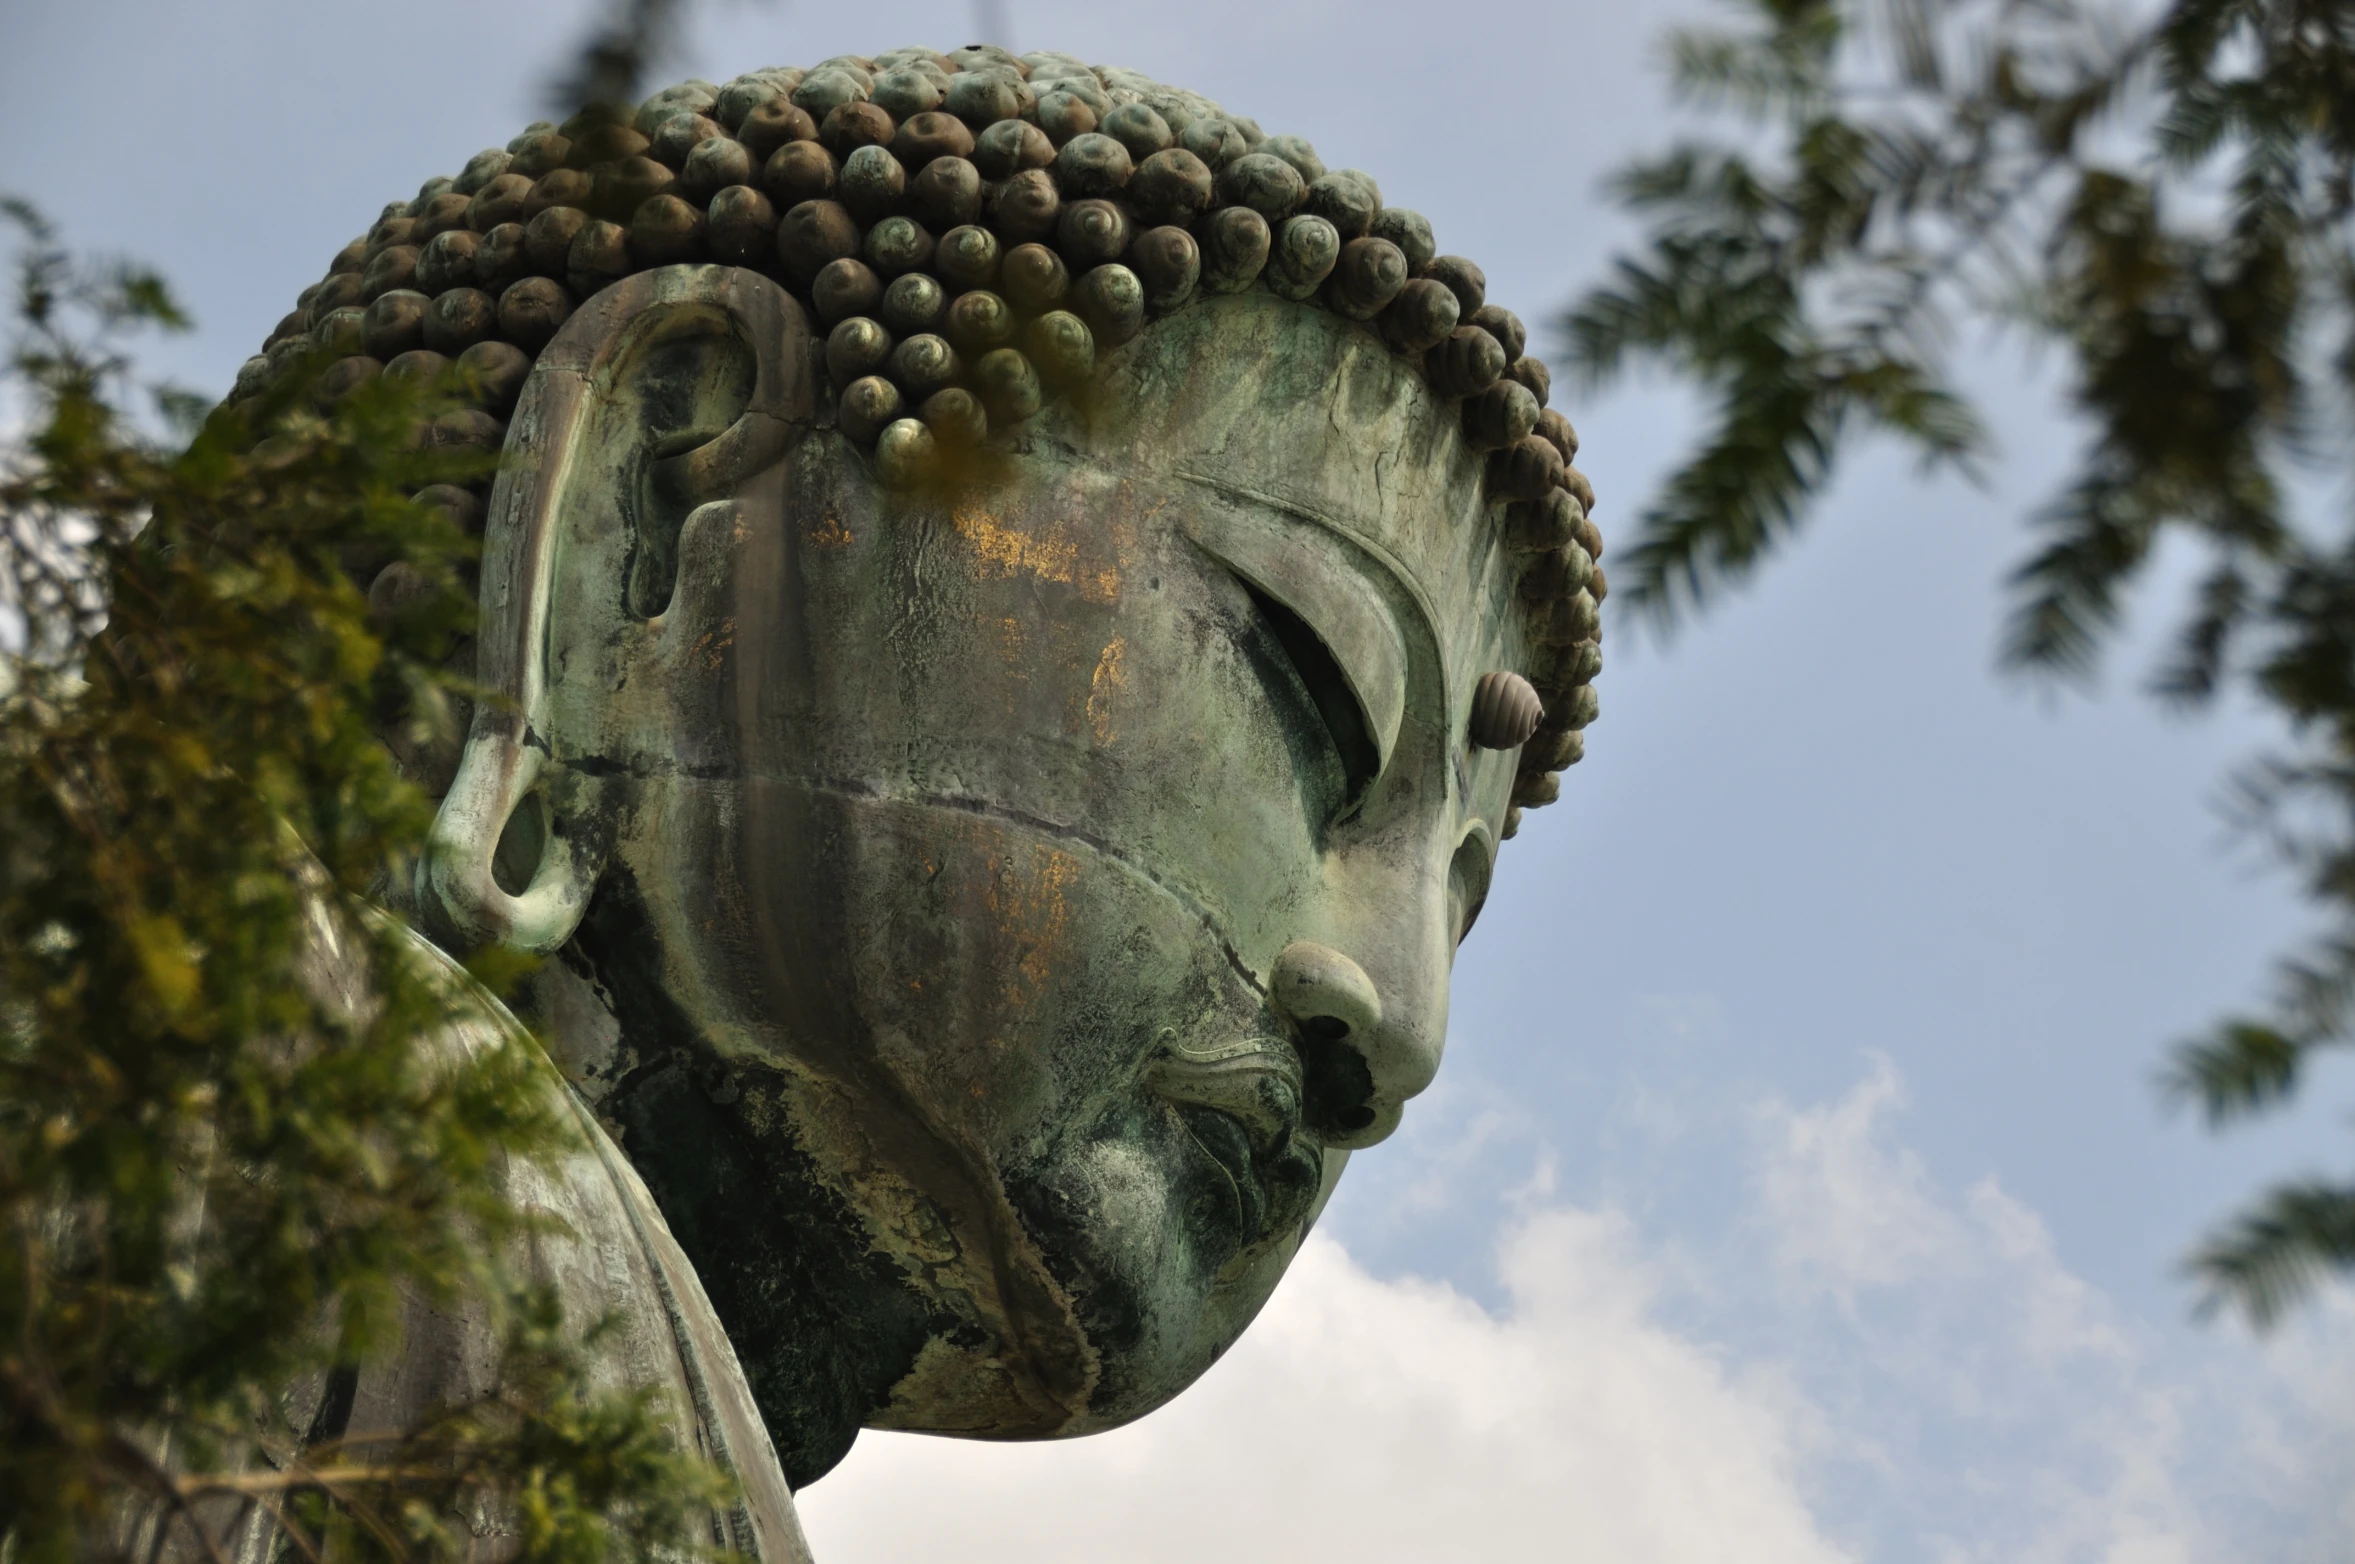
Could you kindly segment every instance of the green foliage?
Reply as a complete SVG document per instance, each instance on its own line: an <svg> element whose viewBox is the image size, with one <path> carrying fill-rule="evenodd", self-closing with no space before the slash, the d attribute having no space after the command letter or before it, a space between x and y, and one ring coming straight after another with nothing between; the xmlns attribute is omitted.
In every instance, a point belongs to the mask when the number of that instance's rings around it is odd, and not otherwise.
<svg viewBox="0 0 2355 1564"><path fill-rule="evenodd" d="M2194 1264L2212 1284L2208 1308L2229 1299L2260 1327L2272 1324L2326 1274L2355 1267L2355 1203L2343 1187L2319 1181L2298 1181L2273 1187L2195 1251Z"/></svg>
<svg viewBox="0 0 2355 1564"><path fill-rule="evenodd" d="M1998 324L2060 347L2088 439L2074 476L2033 518L2038 540L2016 571L2004 652L2012 666L2070 678L2090 672L2130 585L2170 533L2197 541L2206 572L2155 687L2169 701L2200 703L2238 679L2289 721L2297 748L2254 767L2241 783L2250 826L2272 833L2338 931L2283 967L2270 1016L2226 1021L2178 1052L2169 1085L2223 1124L2289 1098L2310 1055L2355 1036L2355 531L2289 513L2299 471L2340 472L2355 410L2355 9L2321 0L2172 0L2160 13L2113 14L2082 0L1735 0L1735 27L1675 37L1671 65L1687 98L1745 119L1740 145L1682 144L1619 175L1618 197L1650 227L1645 248L1562 316L1575 371L1597 386L1645 363L1663 366L1713 398L1711 426L1641 519L1612 581L1617 596L1666 630L1787 542L1860 434L1894 434L1931 466L1970 466L1985 438L1947 376L1947 343L1964 323ZM2269 1322L2318 1275L2355 1268L2355 1183L2278 1189L2193 1257L2210 1298Z"/></svg>
<svg viewBox="0 0 2355 1564"><path fill-rule="evenodd" d="M609 0L603 18L579 46L569 70L550 86L550 105L560 119L589 104L634 105L649 69L674 52L691 7L686 0Z"/></svg>
<svg viewBox="0 0 2355 1564"><path fill-rule="evenodd" d="M418 958L413 938L367 900L402 873L432 817L372 729L376 711L449 712L448 637L469 622L466 540L437 512L406 497L421 484L482 476L413 437L448 392L381 379L328 406L299 362L270 391L165 444L128 415L127 331L182 324L163 282L145 271L77 265L21 206L7 209L24 236L9 383L24 429L0 455L0 624L18 640L0 694L0 1555L23 1561L104 1556L133 1542L114 1522L139 1509L165 1527L161 1557L203 1556L257 1510L300 1556L443 1558L467 1553L470 1515L506 1514L531 1559L634 1557L678 1538L714 1483L661 1432L656 1408L584 1395L581 1354L545 1298L518 1291L496 1258L523 1219L505 1204L494 1164L569 1144L535 1050L517 1043L458 1059L427 1040L475 1000ZM498 1394L432 1421L307 1449L284 1395L392 1351L403 1295L502 1299L509 1349ZM355 556L408 562L432 588L393 619L375 618L345 569ZM323 978L322 943L344 941L355 986Z"/></svg>

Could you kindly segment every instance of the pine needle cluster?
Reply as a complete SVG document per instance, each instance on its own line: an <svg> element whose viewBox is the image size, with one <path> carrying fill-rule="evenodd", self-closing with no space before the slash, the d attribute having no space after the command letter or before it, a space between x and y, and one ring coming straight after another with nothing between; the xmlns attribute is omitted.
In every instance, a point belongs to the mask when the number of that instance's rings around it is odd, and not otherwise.
<svg viewBox="0 0 2355 1564"><path fill-rule="evenodd" d="M666 1407L587 1390L593 1339L501 1269L525 1219L504 1202L499 1159L551 1154L569 1134L528 1039L457 1058L426 1043L482 994L419 961L413 935L373 908L422 843L432 815L374 731L380 712L444 722L466 688L445 665L471 621L468 540L412 491L487 474L415 437L453 389L387 381L328 404L300 374L253 406L213 412L167 394L156 417L135 410L130 334L185 324L160 277L74 259L30 210L7 208L21 243L0 470L0 789L0 1558L219 1558L254 1545L279 1558L459 1559L498 1532L501 1556L557 1560L674 1556L717 1486L665 1427ZM349 1428L326 1440L298 1414L397 1348L403 1299L494 1298L508 1344L498 1391L409 1428ZM430 589L383 616L352 585L354 556L407 561Z"/></svg>
<svg viewBox="0 0 2355 1564"><path fill-rule="evenodd" d="M2355 1042L2355 530L2341 517L2299 513L2298 495L2343 477L2355 437L2355 7L2332 0L2184 0L2121 9L2075 0L1734 0L1735 24L1672 38L1674 81L1693 103L1740 118L1739 140L1692 140L1622 172L1615 193L1649 231L1643 247L1561 317L1574 367L1591 386L1649 364L1700 388L1713 402L1704 436L1613 558L1618 599L1664 629L1686 620L1786 544L1860 437L1893 435L1931 466L1973 472L1989 453L1985 427L1949 372L1958 329L1994 323L2057 349L2088 438L2072 477L2032 518L2038 541L2014 573L2004 655L2014 667L2068 679L2085 675L2118 627L2126 592L2171 535L2192 541L2205 569L2155 689L2167 701L2198 705L2236 683L2287 720L2294 747L2251 766L2239 785L2248 824L2275 839L2334 928L2280 970L2276 1001L2260 1015L2229 1019L2177 1050L2167 1083L2221 1124L2289 1098L2316 1052ZM2355 1270L2355 1182L2317 1180L2268 1191L2192 1257L2209 1300L2268 1324L2322 1276Z"/></svg>

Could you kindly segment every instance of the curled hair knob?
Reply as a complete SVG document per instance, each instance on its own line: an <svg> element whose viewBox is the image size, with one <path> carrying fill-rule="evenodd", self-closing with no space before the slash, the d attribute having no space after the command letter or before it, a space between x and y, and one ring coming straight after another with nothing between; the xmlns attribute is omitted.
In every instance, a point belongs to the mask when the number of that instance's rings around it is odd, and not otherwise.
<svg viewBox="0 0 2355 1564"><path fill-rule="evenodd" d="M1544 706L1534 687L1520 674L1507 671L1493 671L1482 675L1475 688L1469 725L1469 738L1474 745L1485 749L1508 750L1520 747L1536 732L1544 715Z"/></svg>

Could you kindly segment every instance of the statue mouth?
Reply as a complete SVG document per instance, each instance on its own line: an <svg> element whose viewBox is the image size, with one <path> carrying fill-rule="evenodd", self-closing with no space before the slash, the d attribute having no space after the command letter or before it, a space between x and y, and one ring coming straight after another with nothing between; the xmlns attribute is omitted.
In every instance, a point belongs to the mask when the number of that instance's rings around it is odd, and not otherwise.
<svg viewBox="0 0 2355 1564"><path fill-rule="evenodd" d="M1175 1108L1194 1142L1232 1186L1237 1227L1246 1249L1254 1249L1291 1231L1309 1211L1322 1177L1322 1150L1305 1123L1302 1063L1295 1047L1279 1037L1251 1036L1201 1048L1182 1044L1172 1029L1165 1029L1146 1070L1147 1087Z"/></svg>

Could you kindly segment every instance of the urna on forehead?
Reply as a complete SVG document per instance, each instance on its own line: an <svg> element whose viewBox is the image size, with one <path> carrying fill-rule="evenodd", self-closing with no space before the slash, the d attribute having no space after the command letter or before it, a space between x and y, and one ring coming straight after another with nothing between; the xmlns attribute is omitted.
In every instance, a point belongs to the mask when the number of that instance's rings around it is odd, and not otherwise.
<svg viewBox="0 0 2355 1564"><path fill-rule="evenodd" d="M1551 383L1514 314L1488 301L1479 266L1440 252L1428 220L1385 202L1371 175L1325 168L1310 144L1131 71L977 45L943 54L916 47L663 89L634 110L592 107L560 125L541 123L386 209L371 232L346 247L240 375L241 396L318 351L336 358L323 389L336 396L375 376L463 372L476 405L436 423L438 441L494 449L534 358L582 301L622 278L654 267L714 263L756 270L789 290L822 336L831 428L883 486L917 487L959 469L959 453L986 446L1018 455L1136 356L1138 339L1201 301L1258 291L1327 313L1400 362L1449 420L1466 493L1431 509L1432 524L1488 531L1454 541L1501 558L1517 576L1526 666L1485 686L1472 708L1473 741L1520 751L1515 806L1550 803L1595 711L1602 549L1570 422L1546 406ZM479 528L480 497L444 488L432 496Z"/></svg>

